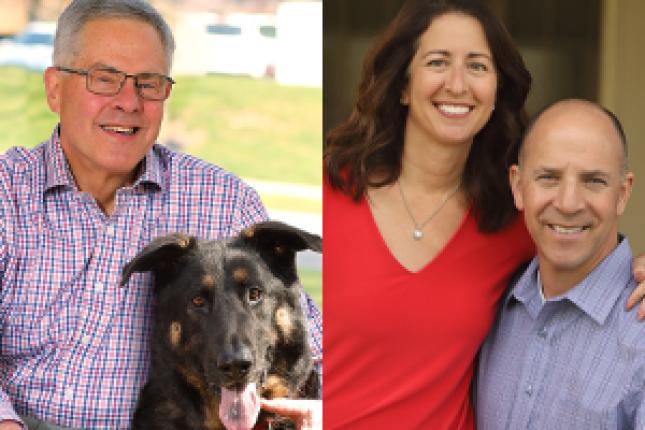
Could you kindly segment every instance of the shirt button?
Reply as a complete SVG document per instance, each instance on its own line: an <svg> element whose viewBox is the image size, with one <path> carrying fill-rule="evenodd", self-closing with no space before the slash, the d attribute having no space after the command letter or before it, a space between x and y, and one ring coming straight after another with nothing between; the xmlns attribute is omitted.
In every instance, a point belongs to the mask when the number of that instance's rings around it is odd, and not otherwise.
<svg viewBox="0 0 645 430"><path fill-rule="evenodd" d="M64 398L68 400L71 400L73 397L73 390L70 388L68 388L64 390Z"/></svg>
<svg viewBox="0 0 645 430"><path fill-rule="evenodd" d="M115 226L113 224L109 224L106 228L106 233L111 236L114 236L115 232Z"/></svg>
<svg viewBox="0 0 645 430"><path fill-rule="evenodd" d="M81 340L82 344L87 345L91 342L91 337L88 335L84 335Z"/></svg>
<svg viewBox="0 0 645 430"><path fill-rule="evenodd" d="M539 331L538 333L539 337L544 338L546 338L548 333L548 331L546 327L542 327Z"/></svg>
<svg viewBox="0 0 645 430"><path fill-rule="evenodd" d="M531 386L530 384L526 387L525 392L529 397L532 396L533 390L532 384Z"/></svg>
<svg viewBox="0 0 645 430"><path fill-rule="evenodd" d="M95 286L95 290L98 292L100 292L104 290L105 286L105 284L101 282L97 282Z"/></svg>

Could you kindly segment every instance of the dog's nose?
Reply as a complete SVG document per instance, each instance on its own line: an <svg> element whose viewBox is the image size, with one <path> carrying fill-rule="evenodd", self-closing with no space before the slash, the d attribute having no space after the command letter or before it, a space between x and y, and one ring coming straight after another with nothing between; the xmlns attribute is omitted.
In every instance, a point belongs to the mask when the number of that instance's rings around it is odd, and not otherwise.
<svg viewBox="0 0 645 430"><path fill-rule="evenodd" d="M217 362L218 369L228 378L234 380L242 379L247 376L252 366L252 359L250 351L246 348L240 348L238 351L220 354Z"/></svg>

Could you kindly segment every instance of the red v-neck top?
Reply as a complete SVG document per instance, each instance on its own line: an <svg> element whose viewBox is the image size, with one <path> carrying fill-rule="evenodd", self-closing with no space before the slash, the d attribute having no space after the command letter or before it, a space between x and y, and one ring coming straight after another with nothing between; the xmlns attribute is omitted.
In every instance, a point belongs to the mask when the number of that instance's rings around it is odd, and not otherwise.
<svg viewBox="0 0 645 430"><path fill-rule="evenodd" d="M484 234L478 231L475 218L469 210L455 234L438 255L418 272L409 272L393 257L381 236L365 198L357 204L325 183L323 196L324 260L323 264L324 342L324 429L473 429L474 419L469 393L474 358L493 321L498 300L504 291L510 276L519 265L533 256L534 247L520 216L506 229L494 234Z"/></svg>

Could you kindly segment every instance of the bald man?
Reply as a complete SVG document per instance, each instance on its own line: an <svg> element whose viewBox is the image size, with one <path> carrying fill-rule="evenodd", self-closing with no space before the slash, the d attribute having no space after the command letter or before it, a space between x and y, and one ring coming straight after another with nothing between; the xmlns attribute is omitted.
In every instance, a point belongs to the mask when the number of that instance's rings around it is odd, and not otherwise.
<svg viewBox="0 0 645 430"><path fill-rule="evenodd" d="M625 137L619 121L613 114L597 104L580 100L566 100L555 103L541 112L529 127L520 150L519 164L511 167L509 174L516 206L523 214L528 229L536 244L537 255L517 278L502 303L499 316L481 352L477 385L477 429L645 429L645 325L637 322L634 311L626 312L623 305L636 284L631 271L632 256L627 239L618 233L618 221L626 206L632 189L633 175L628 169Z"/></svg>

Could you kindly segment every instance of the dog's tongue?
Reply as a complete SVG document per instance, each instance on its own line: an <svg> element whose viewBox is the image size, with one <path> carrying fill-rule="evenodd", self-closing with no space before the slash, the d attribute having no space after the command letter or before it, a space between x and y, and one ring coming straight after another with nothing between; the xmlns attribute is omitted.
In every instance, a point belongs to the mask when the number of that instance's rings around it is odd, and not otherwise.
<svg viewBox="0 0 645 430"><path fill-rule="evenodd" d="M221 397L219 409L219 416L221 421L228 430L249 430L255 425L260 409L260 404L256 389L256 383L250 383L241 391L234 391L221 387Z"/></svg>

